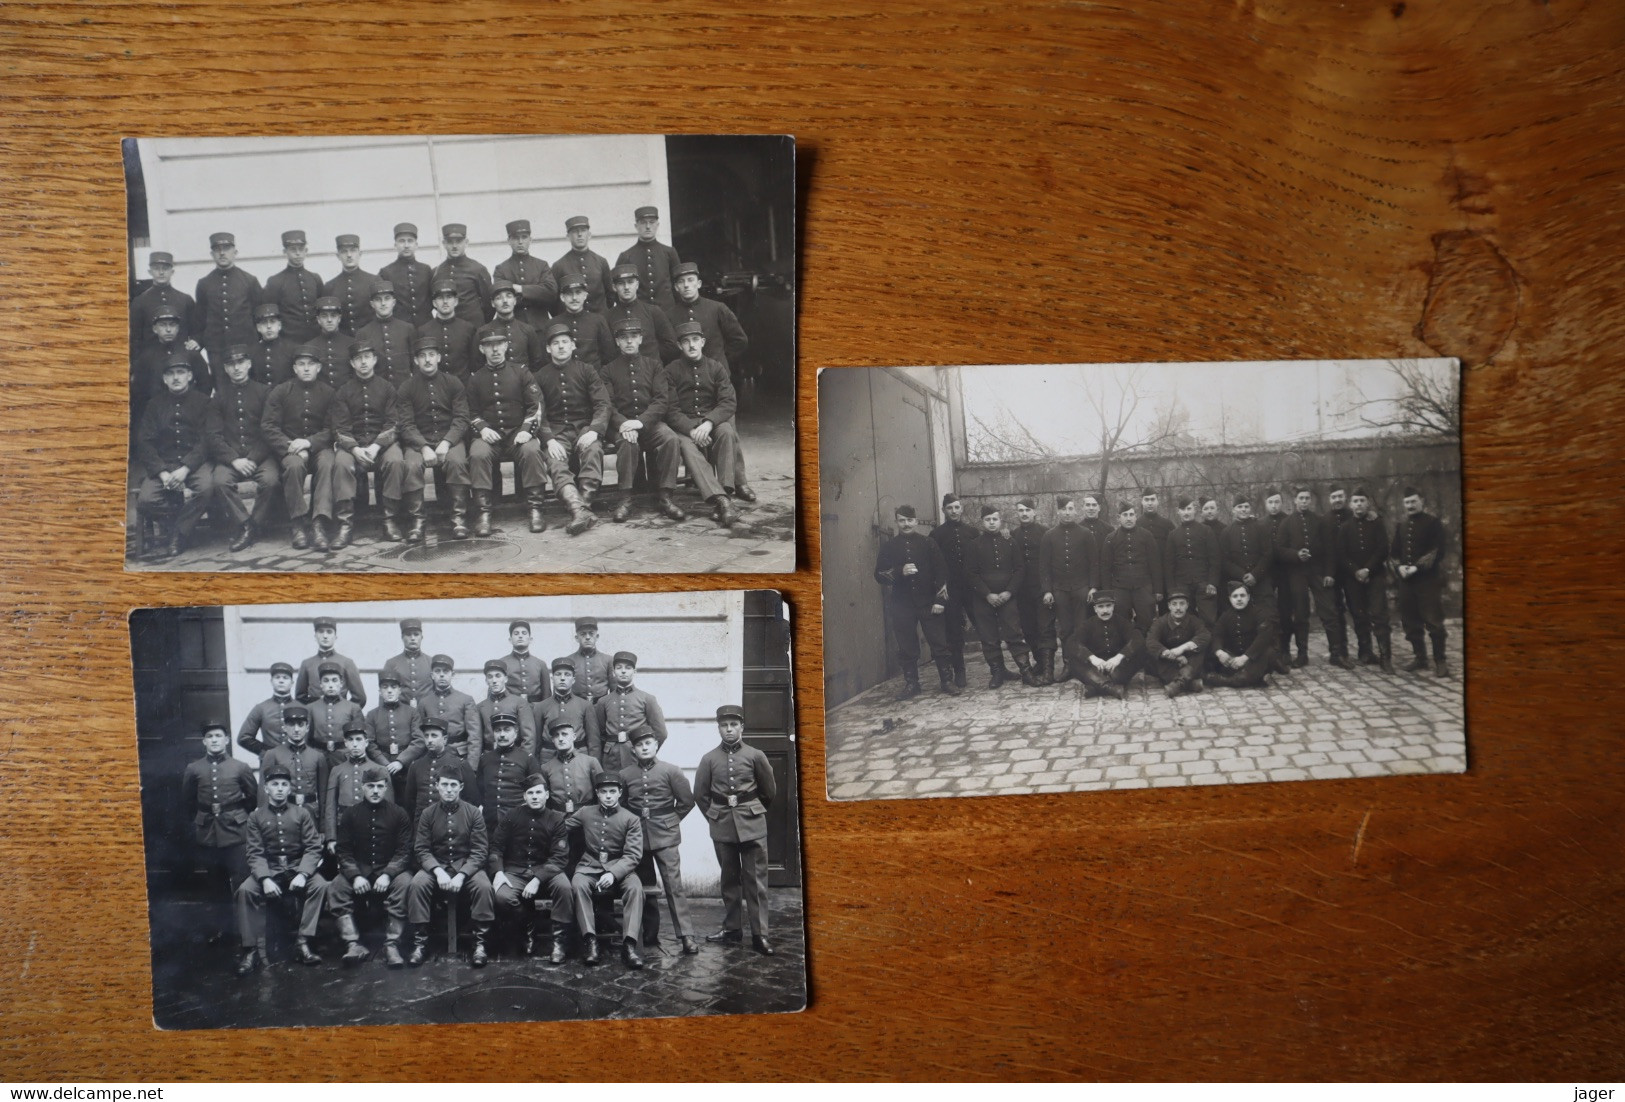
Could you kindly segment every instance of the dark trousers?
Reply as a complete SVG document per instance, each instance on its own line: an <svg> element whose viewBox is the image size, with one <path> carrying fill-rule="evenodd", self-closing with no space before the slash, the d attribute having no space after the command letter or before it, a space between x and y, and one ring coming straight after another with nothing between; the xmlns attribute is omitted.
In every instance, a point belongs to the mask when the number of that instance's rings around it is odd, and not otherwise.
<svg viewBox="0 0 1625 1102"><path fill-rule="evenodd" d="M577 446L578 431L572 428L555 433L555 439L565 446L568 453L565 459L557 459L550 454L546 446L542 447L541 455L556 493L562 498L562 489L565 484L573 482L578 489L597 488L603 481L603 445L602 437L584 448Z"/></svg>
<svg viewBox="0 0 1625 1102"><path fill-rule="evenodd" d="M465 445L459 442L449 448L443 460L438 461L437 469L444 471L446 484L451 487L466 487L471 485L468 455ZM405 466L403 485L409 490L415 485L419 489L424 488L426 477L426 466L421 448L408 446L402 450Z"/></svg>
<svg viewBox="0 0 1625 1102"><path fill-rule="evenodd" d="M1442 607L1443 577L1435 573L1398 580L1397 602L1405 636L1418 656L1424 656L1424 631L1432 641L1435 658L1442 659L1445 654L1446 634Z"/></svg>
<svg viewBox="0 0 1625 1102"><path fill-rule="evenodd" d="M1293 637L1297 639L1300 654L1306 652L1311 609L1325 632L1331 656L1337 656L1347 651L1347 638L1342 618L1338 616L1333 596L1333 589L1322 586L1322 578L1306 568L1295 568L1288 574L1288 582L1291 601L1290 613Z"/></svg>
<svg viewBox="0 0 1625 1102"><path fill-rule="evenodd" d="M1154 591L1150 582L1137 585L1129 585L1119 584L1115 587L1118 598L1115 614L1120 617L1127 617L1132 613L1134 627L1143 634L1148 632L1157 615Z"/></svg>
<svg viewBox="0 0 1625 1102"><path fill-rule="evenodd" d="M715 473L716 480L728 491L748 482L740 441L734 422L729 421L721 424L714 424L709 444L701 450L696 444L696 449L709 462Z"/></svg>
<svg viewBox="0 0 1625 1102"><path fill-rule="evenodd" d="M413 877L410 871L404 871L392 878L384 894L386 914L390 917L405 922L408 911L408 894ZM352 915L356 896L352 881L341 873L330 882L328 889L328 910L335 915ZM378 893L370 891L363 899L376 898ZM376 880L376 875L368 878L369 882Z"/></svg>
<svg viewBox="0 0 1625 1102"><path fill-rule="evenodd" d="M655 850L646 850L638 870L638 875L646 894L655 889L655 871L658 867L660 883L672 921L673 932L676 937L692 936L693 928L689 918L687 900L683 890L679 847L673 846Z"/></svg>
<svg viewBox="0 0 1625 1102"><path fill-rule="evenodd" d="M405 456L398 444L392 444L387 448L381 449L371 466L360 462L350 451L336 451L333 494L336 500L353 502L359 485L358 472L376 472L379 496L386 502L400 502L405 491L419 491L423 489L423 471L420 463L415 475L410 472Z"/></svg>
<svg viewBox="0 0 1625 1102"><path fill-rule="evenodd" d="M1055 602L1053 610L1058 638L1063 641L1071 637L1086 618L1092 615L1092 608L1089 604L1087 587L1075 589L1058 589L1053 592Z"/></svg>
<svg viewBox="0 0 1625 1102"><path fill-rule="evenodd" d="M529 489L542 487L545 477L542 443L534 437L523 444L516 445L506 441L492 445L476 434L469 446L469 462L472 487L477 490L491 493L497 486L497 466L504 458L514 461L516 481L519 486Z"/></svg>
<svg viewBox="0 0 1625 1102"><path fill-rule="evenodd" d="M1359 582L1351 572L1344 578L1343 591L1352 618L1360 654L1370 653L1373 635L1383 652L1388 652L1391 648L1387 577L1381 569L1371 571L1367 581Z"/></svg>
<svg viewBox="0 0 1625 1102"><path fill-rule="evenodd" d="M550 905L552 921L561 926L572 920L573 902L571 883L563 874L557 874L543 882L530 903L539 914L545 904ZM522 892L529 881L522 881L516 876L508 876L508 882L494 891L495 908L506 916L517 918L522 912L525 902Z"/></svg>
<svg viewBox="0 0 1625 1102"><path fill-rule="evenodd" d="M258 463L255 472L245 480L255 482L256 490L252 512L243 502L237 487L244 477L229 464L220 464L214 467L213 489L217 500L231 521L238 526L251 519L257 528L264 529L268 523L275 505L275 493L279 478L279 466L268 459Z"/></svg>
<svg viewBox="0 0 1625 1102"><path fill-rule="evenodd" d="M947 586L948 597L942 617L944 633L950 655L958 666L962 666L966 623L970 623L973 633L976 629L972 602L977 599L973 591L963 583L950 581Z"/></svg>
<svg viewBox="0 0 1625 1102"><path fill-rule="evenodd" d="M1260 685L1272 668L1275 656L1275 649L1271 647L1258 657L1250 660L1239 670L1234 670L1221 664L1216 656L1210 652L1208 664L1208 679L1210 683L1235 687L1247 687Z"/></svg>
<svg viewBox="0 0 1625 1102"><path fill-rule="evenodd" d="M1016 604L1022 633L1029 648L1034 651L1052 653L1056 648L1056 614L1054 608L1043 603L1042 592L1036 590L1017 592L1012 603Z"/></svg>
<svg viewBox="0 0 1625 1102"><path fill-rule="evenodd" d="M189 473L184 483L189 494L178 491L166 491L156 477L145 478L138 491L137 502L138 512L150 512L155 510L179 507L174 521L176 534L183 538L188 535L214 500L216 480L213 465L203 461L197 468Z"/></svg>
<svg viewBox="0 0 1625 1102"><path fill-rule="evenodd" d="M435 876L429 872L421 870L412 875L408 895L408 919L415 924L428 924L431 919L434 894L439 890ZM477 923L491 923L494 919L494 905L492 888L487 872L480 870L465 878L461 893L470 901L470 918Z"/></svg>
<svg viewBox="0 0 1625 1102"><path fill-rule="evenodd" d="M215 912L211 919L211 932L231 928L235 889L249 876L245 843L228 846L196 845L196 862L204 868L211 901L210 910Z"/></svg>
<svg viewBox="0 0 1625 1102"><path fill-rule="evenodd" d="M1206 651L1199 650L1185 653L1177 658L1160 657L1152 658L1148 655L1150 671L1166 686L1176 680L1200 678L1204 675L1207 655Z"/></svg>
<svg viewBox="0 0 1625 1102"><path fill-rule="evenodd" d="M1029 652L1026 644L1023 640L1016 599L1014 597L997 608L990 605L985 597L975 594L973 607L976 628L984 650L984 657L992 669L1002 664L1000 645L1001 639L1009 648L1012 656L1019 663L1027 659Z"/></svg>
<svg viewBox="0 0 1625 1102"><path fill-rule="evenodd" d="M744 931L742 911L747 912L753 934L766 937L769 929L769 910L767 900L768 857L766 839L748 842L729 842L712 839L721 871L721 889L725 907L723 925L724 930Z"/></svg>
<svg viewBox="0 0 1625 1102"><path fill-rule="evenodd" d="M336 453L331 447L315 450L307 455L291 451L281 459L281 479L284 497L289 517L297 522L308 516L331 518L334 516ZM311 493L307 498L304 483L307 474L312 477Z"/></svg>
<svg viewBox="0 0 1625 1102"><path fill-rule="evenodd" d="M928 610L920 610L910 604L889 600L885 606L893 631L898 659L907 671L916 668L920 657L918 632L923 632L933 660L950 656L944 623L945 614L932 614Z"/></svg>
<svg viewBox="0 0 1625 1102"><path fill-rule="evenodd" d="M616 893L622 905L622 932L625 939L635 945L641 940L641 929L644 894L642 882L635 872L622 878L608 889L608 893ZM597 932L594 905L598 876L577 872L572 876L570 881L577 927L583 937L595 936Z"/></svg>
<svg viewBox="0 0 1625 1102"><path fill-rule="evenodd" d="M1067 664L1074 677L1085 685L1087 691L1101 690L1110 685L1126 685L1142 667L1144 656L1143 652L1133 651L1126 655L1116 669L1108 673L1097 670L1089 660L1090 652L1082 646L1076 646L1066 657Z"/></svg>
<svg viewBox="0 0 1625 1102"><path fill-rule="evenodd" d="M238 886L235 898L239 936L244 949L255 948L265 937L265 907L268 901L259 878L249 875ZM289 886L293 874L284 873L274 877L285 895L292 894L299 898L300 914L299 935L307 938L314 937L327 896L328 881L318 873L312 874L303 889L295 893Z"/></svg>
<svg viewBox="0 0 1625 1102"><path fill-rule="evenodd" d="M647 456L650 474L658 490L668 492L675 489L680 465L684 458L684 450L677 434L663 422L654 422L637 431L637 440L634 444L619 436L615 437L617 485L624 494L633 490L640 462ZM708 464L702 463L707 478L711 478ZM695 454L699 455L697 447L689 440ZM707 497L722 492L719 488L712 493Z"/></svg>

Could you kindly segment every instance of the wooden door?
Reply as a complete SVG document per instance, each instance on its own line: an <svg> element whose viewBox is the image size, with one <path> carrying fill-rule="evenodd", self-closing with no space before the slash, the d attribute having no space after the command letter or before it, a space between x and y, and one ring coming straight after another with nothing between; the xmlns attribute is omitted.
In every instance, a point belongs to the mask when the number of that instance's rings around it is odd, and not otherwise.
<svg viewBox="0 0 1625 1102"><path fill-rule="evenodd" d="M801 881L801 859L799 841L798 781L790 657L790 636L782 595L775 591L751 591L745 595L743 696L746 741L763 751L772 765L779 792L768 812L769 885L773 886L798 886Z"/></svg>

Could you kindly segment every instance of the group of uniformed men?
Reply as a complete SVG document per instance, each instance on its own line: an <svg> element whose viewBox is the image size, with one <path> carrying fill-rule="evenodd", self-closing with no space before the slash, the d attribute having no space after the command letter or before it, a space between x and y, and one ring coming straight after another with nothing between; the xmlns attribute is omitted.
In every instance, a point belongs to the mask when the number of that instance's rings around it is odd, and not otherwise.
<svg viewBox="0 0 1625 1102"><path fill-rule="evenodd" d="M491 273L466 253L466 225L441 227L447 258L437 269L415 259L418 229L407 222L393 227L399 258L376 274L361 270L359 236L336 237L340 273L326 282L306 267L308 244L303 230L281 234L287 266L264 284L237 266L234 234L214 233L209 240L215 268L198 281L195 299L172 287L173 254L150 254L152 285L130 303L133 454L143 473L137 511L165 527L148 556L158 561L178 555L203 513L218 505L235 527L229 550L242 551L270 526L279 484L295 549L340 550L354 538L356 492L375 479L387 539L415 543L425 540L425 478L444 477L452 539L467 538L471 495L474 535L489 535L501 461L512 460L528 506L530 532L545 531L546 479L570 515L565 530L573 536L591 527L607 449L616 455L617 523L632 515L635 477L646 458L659 513L677 522L688 515L673 498L682 464L716 523L727 528L738 519L730 498L754 502L735 422L737 400L730 369L750 343L732 309L700 294L700 270L657 239L658 209L636 209L637 241L612 264L591 249L588 218L566 219L571 249L551 265L530 255L531 223L518 219L505 226L512 254ZM238 486L251 481L257 486L252 511L244 505Z"/></svg>
<svg viewBox="0 0 1625 1102"><path fill-rule="evenodd" d="M1315 491L1299 485L1289 513L1277 488L1264 491L1265 517L1256 518L1248 494L1234 496L1231 523L1222 522L1215 498L1178 498L1178 525L1160 515L1157 492L1121 502L1115 529L1100 518L1100 496L1057 497L1057 526L1038 524L1035 499L1022 497L1015 506L1018 523L1007 529L996 505L982 505L979 530L963 521L964 505L953 492L943 496L943 521L924 537L912 505L895 509L897 533L880 548L874 576L886 589L886 607L904 677L903 699L920 694L918 634L924 634L945 694L956 695L965 687L964 624L968 619L981 642L993 689L1017 677L1028 687L1079 679L1088 695L1124 696L1129 681L1142 669L1160 680L1168 697L1217 686L1264 687L1269 676L1307 666L1310 611L1322 624L1333 665L1354 670L1344 613L1352 618L1359 662L1393 673L1388 604L1391 577L1404 630L1416 656L1406 671L1426 673L1430 640L1436 676L1449 677L1442 603L1445 532L1414 487L1403 488L1403 515L1390 534L1367 489L1332 488L1325 516L1314 511ZM1052 669L1059 640L1063 662L1059 679ZM1018 672L1006 668L1001 647L1008 647Z"/></svg>
<svg viewBox="0 0 1625 1102"><path fill-rule="evenodd" d="M622 903L623 961L641 969L639 945L657 942L656 867L681 951L699 953L683 890L679 851L682 819L697 806L706 820L721 869L724 921L708 942L741 944L747 915L756 951L770 956L766 811L777 794L774 773L763 751L745 744L742 706L726 704L715 711L721 743L701 758L692 788L680 768L657 757L668 733L658 699L635 685L637 655L599 650L596 618L575 620L576 650L545 665L532 654L529 622L509 623L510 653L483 663L489 696L481 702L451 687L454 659L425 651L421 620L401 620L402 652L384 662L377 679L381 701L370 711L357 664L336 650L338 622L322 616L314 621L317 651L298 666L279 662L270 667L272 697L254 706L237 731L238 744L259 756L259 773L229 752L229 727L217 721L202 725L205 756L186 767L182 786L183 812L194 822L198 859L233 897L241 951L236 974L248 976L264 961L265 906L280 897L299 909L294 951L301 964L321 962L311 943L324 912L335 916L347 966L369 959L357 923L357 902L381 899L387 920L384 947L387 966L421 965L429 956L429 930L437 895L454 908L466 900L472 924L472 965L487 964L489 934L499 912L522 925L522 953L565 963L567 931L575 926L587 964L599 963L595 901L607 897Z"/></svg>

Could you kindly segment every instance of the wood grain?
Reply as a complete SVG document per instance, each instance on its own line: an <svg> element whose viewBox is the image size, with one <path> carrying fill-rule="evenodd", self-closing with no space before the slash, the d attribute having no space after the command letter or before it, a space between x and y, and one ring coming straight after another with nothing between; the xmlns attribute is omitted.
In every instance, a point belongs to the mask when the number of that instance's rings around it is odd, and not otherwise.
<svg viewBox="0 0 1625 1102"><path fill-rule="evenodd" d="M684 3L196 3L12 3L0 11L0 183L4 393L0 405L4 698L0 710L0 1078L262 1078L285 1066L309 1076L475 1077L519 1067L491 1053L545 1053L546 1077L1620 1079L1625 1042L1620 647L1621 257L1625 255L1625 6L1569 0L1293 2L1289 0L888 4L790 0L742 11ZM125 612L145 604L407 598L425 592L419 577L175 577L121 573L125 287L119 135L711 130L797 133L801 151L801 571L784 583L796 607L813 1005L799 1017L170 1035L152 1030ZM823 801L814 369L835 365L1390 356L1433 352L1466 359L1470 767L1468 775L1021 798L833 805ZM668 578L457 576L438 581L433 596L673 587Z"/></svg>

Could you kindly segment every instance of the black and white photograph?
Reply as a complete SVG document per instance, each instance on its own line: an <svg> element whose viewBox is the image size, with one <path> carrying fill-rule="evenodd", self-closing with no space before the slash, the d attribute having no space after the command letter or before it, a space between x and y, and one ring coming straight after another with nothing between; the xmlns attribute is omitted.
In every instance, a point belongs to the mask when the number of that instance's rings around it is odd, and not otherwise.
<svg viewBox="0 0 1625 1102"><path fill-rule="evenodd" d="M714 592L137 609L130 615L155 1025L183 1029L639 1018L801 1011L807 995L789 610L778 591Z"/></svg>
<svg viewBox="0 0 1625 1102"><path fill-rule="evenodd" d="M130 437L126 497L126 569L183 571L783 573L795 570L795 381L796 167L791 135L590 135L124 138L128 233Z"/></svg>
<svg viewBox="0 0 1625 1102"><path fill-rule="evenodd" d="M834 800L1000 795L1465 772L1464 646L1459 364L1454 358L1293 362L825 368L818 375L827 793Z"/></svg>

